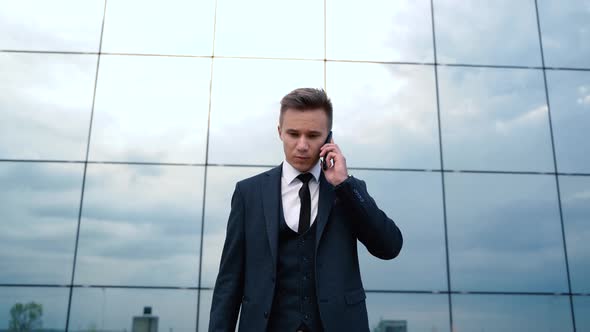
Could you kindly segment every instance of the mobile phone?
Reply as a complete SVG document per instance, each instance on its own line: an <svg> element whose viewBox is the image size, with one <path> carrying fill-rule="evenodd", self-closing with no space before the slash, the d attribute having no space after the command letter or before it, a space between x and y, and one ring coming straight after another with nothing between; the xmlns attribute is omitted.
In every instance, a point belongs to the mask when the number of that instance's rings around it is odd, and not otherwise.
<svg viewBox="0 0 590 332"><path fill-rule="evenodd" d="M320 163L321 161L322 169L325 170L329 167L328 166L327 163L324 156L323 158L322 156ZM332 131L330 131L324 143L324 145L331 142L332 137Z"/></svg>

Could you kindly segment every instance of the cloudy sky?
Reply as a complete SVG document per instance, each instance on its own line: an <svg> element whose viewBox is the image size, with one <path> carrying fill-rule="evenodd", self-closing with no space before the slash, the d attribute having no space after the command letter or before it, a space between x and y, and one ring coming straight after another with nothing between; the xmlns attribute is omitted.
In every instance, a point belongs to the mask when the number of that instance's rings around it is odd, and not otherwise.
<svg viewBox="0 0 590 332"><path fill-rule="evenodd" d="M84 1L63 0L50 2L3 1L0 15L0 128L0 284L31 287L0 287L0 329L8 328L8 312L13 303L35 301L44 304L44 327L64 329L70 288L34 286L71 284L79 214L80 222L74 285L176 287L180 289L73 288L70 329L130 330L131 319L149 305L160 318L160 330L195 331L198 287L202 286L199 328L204 330L224 239L230 199L236 182L282 162L283 154L277 128L279 99L295 87L325 87L334 104L334 138L343 150L354 175L364 180L378 204L401 228L405 239L403 254L393 261L378 261L359 242L359 253L372 328L382 319L408 320L408 331L449 331L448 296L437 292L454 291L568 293L567 258L572 293L590 294L590 136L590 0L538 1L540 39L534 0L466 1L434 0L434 20L428 0L373 1L362 3L332 0L321 2L307 0L296 4L269 0L166 1L107 1ZM573 329L567 295L491 295L453 294L453 310L457 331L482 330L496 324L506 331L551 331ZM590 296L573 296L578 331L590 328ZM433 20L439 66L434 66ZM441 155L444 169L474 171L441 173ZM559 192L555 175L542 173L559 171ZM445 245L445 213L449 244ZM565 235L563 243L559 197ZM447 253L451 278L447 281Z"/></svg>

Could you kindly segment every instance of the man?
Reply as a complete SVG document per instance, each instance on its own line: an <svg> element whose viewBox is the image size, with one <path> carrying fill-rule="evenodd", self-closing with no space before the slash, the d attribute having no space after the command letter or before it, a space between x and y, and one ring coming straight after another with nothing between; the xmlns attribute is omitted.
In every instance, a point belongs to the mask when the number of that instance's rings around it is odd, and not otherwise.
<svg viewBox="0 0 590 332"><path fill-rule="evenodd" d="M403 242L400 230L377 206L367 192L364 182L349 175L345 158L333 139L324 144L332 128L332 104L323 90L304 88L294 90L282 99L278 129L279 137L283 143L285 160L280 166L237 183L232 199L226 237L212 300L209 332L234 332L239 311L239 332L267 332L369 331L364 291L361 280L357 252L357 239L365 245L371 254L382 259L393 259L399 254ZM326 167L321 167L320 156L326 161Z"/></svg>

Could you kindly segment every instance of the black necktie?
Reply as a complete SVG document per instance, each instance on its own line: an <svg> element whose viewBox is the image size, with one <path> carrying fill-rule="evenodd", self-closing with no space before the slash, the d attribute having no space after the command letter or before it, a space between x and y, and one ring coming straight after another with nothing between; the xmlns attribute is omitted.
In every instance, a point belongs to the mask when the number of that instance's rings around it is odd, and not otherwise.
<svg viewBox="0 0 590 332"><path fill-rule="evenodd" d="M303 184L299 191L299 195L301 203L299 219L298 232L299 234L303 234L308 230L310 226L311 210L311 197L308 183L312 179L313 175L309 173L304 173L297 176L297 177Z"/></svg>

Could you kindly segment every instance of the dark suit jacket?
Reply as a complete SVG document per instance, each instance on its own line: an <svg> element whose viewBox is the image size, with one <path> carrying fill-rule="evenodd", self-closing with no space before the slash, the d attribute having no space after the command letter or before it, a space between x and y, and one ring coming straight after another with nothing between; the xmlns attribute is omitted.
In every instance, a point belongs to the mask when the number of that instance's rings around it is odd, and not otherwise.
<svg viewBox="0 0 590 332"><path fill-rule="evenodd" d="M369 331L364 289L361 280L357 252L357 239L364 244L371 254L382 259L393 259L399 254L403 241L401 232L392 220L379 208L367 192L364 181L351 177L336 187L327 182L322 171L321 176L315 249L316 289L321 318L326 331ZM274 294L278 245L279 213L281 194L281 165L268 171L237 183L232 198L226 237L221 259L219 272L213 294L209 328L210 332L233 332L240 311L239 332L261 332L266 330Z"/></svg>

